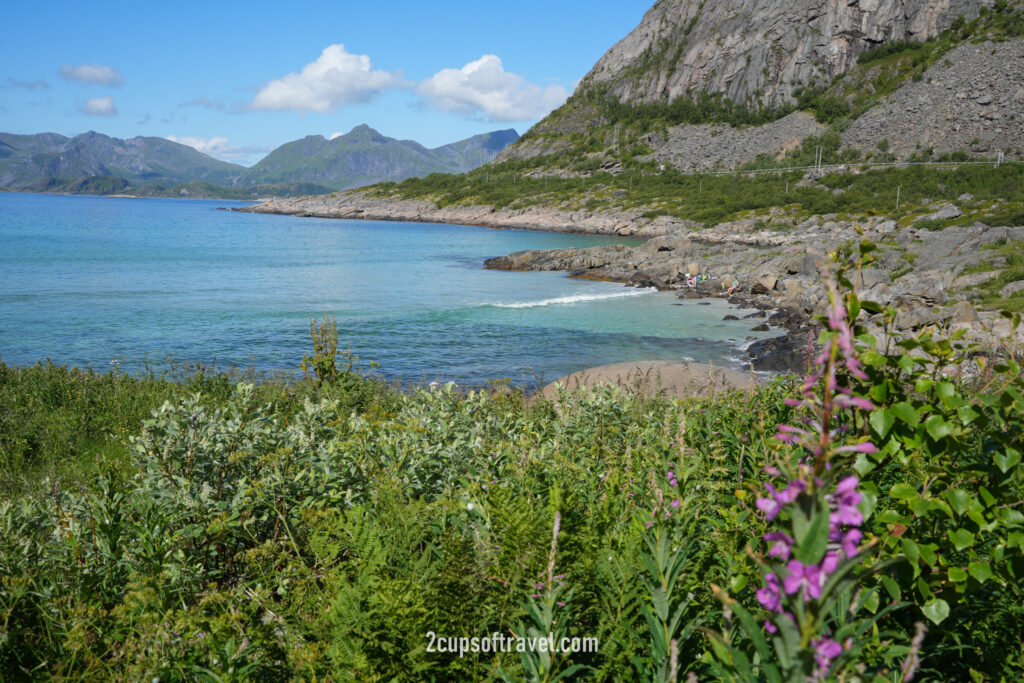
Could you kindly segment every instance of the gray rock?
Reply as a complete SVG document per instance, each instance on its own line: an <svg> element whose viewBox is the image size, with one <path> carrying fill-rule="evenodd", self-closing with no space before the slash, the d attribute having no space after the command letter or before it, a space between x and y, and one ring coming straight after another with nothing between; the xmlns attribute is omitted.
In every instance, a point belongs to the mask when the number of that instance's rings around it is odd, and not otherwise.
<svg viewBox="0 0 1024 683"><path fill-rule="evenodd" d="M938 316L933 308L927 307L921 307L906 311L900 312L897 316L895 322L896 327L901 330L908 330L917 329L934 323L938 320Z"/></svg>
<svg viewBox="0 0 1024 683"><path fill-rule="evenodd" d="M712 4L690 0L664 0L655 4L631 33L610 49L584 78L579 89L605 86L613 96L637 102L654 102L694 91L719 92L735 102L753 101L771 105L785 103L800 84L828 80L854 66L858 54L875 44L896 39L925 40L949 26L957 15L976 17L983 3L977 0L946 0L940 3L927 0L866 0L832 3L809 0L786 2L755 0L721 0Z"/></svg>
<svg viewBox="0 0 1024 683"><path fill-rule="evenodd" d="M889 219L881 222L874 227L875 232L883 236L893 234L899 230L898 223L894 220Z"/></svg>
<svg viewBox="0 0 1024 683"><path fill-rule="evenodd" d="M949 320L954 323L963 323L976 322L980 320L977 312L971 304L965 301L960 301L953 306L949 313Z"/></svg>
<svg viewBox="0 0 1024 683"><path fill-rule="evenodd" d="M767 275L758 279L751 287L751 294L762 295L767 294L773 291L777 282L777 278L773 276Z"/></svg>
<svg viewBox="0 0 1024 683"><path fill-rule="evenodd" d="M1024 280L1023 280L1010 283L1001 288L999 293L1001 297L1007 298L1015 294L1020 291L1024 290Z"/></svg>
<svg viewBox="0 0 1024 683"><path fill-rule="evenodd" d="M915 223L926 220L934 220L953 219L962 216L962 212L957 206L950 204L943 204L937 211L920 217L915 220Z"/></svg>
<svg viewBox="0 0 1024 683"><path fill-rule="evenodd" d="M998 276L1001 271L996 270L992 271L971 273L959 276L953 281L953 286L957 288L964 288L975 287L988 281Z"/></svg>

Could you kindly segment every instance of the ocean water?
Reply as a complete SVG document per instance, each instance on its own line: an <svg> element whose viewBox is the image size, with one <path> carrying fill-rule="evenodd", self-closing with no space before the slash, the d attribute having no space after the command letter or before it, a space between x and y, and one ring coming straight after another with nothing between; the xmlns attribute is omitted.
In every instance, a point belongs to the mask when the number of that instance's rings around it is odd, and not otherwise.
<svg viewBox="0 0 1024 683"><path fill-rule="evenodd" d="M501 377L531 387L588 366L638 359L690 359L735 365L748 338L766 336L752 331L752 321L722 321L729 308L724 302L681 301L670 294L568 278L564 273L487 271L481 266L486 258L525 249L558 248L627 242L622 239L452 225L337 220L246 214L223 210L241 202L170 199L135 199L0 193L0 361L20 366L51 358L55 363L136 371L148 366L161 369L175 363L201 363L218 367L294 372L310 348L309 317L329 313L337 318L341 348L357 354L363 367L376 360L378 375L411 383L452 380L464 385L480 385Z"/></svg>

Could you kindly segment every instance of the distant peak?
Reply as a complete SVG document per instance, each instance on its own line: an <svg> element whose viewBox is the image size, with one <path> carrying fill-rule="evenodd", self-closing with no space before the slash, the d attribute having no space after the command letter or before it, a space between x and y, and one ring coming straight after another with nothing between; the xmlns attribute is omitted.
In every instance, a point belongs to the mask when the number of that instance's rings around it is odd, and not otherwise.
<svg viewBox="0 0 1024 683"><path fill-rule="evenodd" d="M378 131L364 123L353 128L347 135L362 138L383 138L384 136Z"/></svg>

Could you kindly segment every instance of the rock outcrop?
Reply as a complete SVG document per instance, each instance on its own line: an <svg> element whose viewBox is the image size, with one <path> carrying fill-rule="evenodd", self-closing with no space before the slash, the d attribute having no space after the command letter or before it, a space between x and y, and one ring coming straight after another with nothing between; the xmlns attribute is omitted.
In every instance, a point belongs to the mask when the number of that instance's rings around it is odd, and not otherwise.
<svg viewBox="0 0 1024 683"><path fill-rule="evenodd" d="M906 228L890 231L889 221L871 220L862 224L815 218L789 232L751 231L748 221L727 222L707 230L679 232L655 238L636 248L618 245L573 249L525 251L488 260L486 268L522 270L563 270L576 277L623 282L632 285L676 291L681 298L724 297L739 305L773 311L767 323L790 330L786 338L762 341L749 347L757 370L800 369L805 362L809 336L814 336L807 319L825 308L829 297L821 276L826 253L863 235L882 244L875 264L853 274L852 281L862 299L896 309L895 331L912 332L935 324L968 330L968 339L992 346L1010 333L1008 323L991 312L977 310L963 298L973 293L963 290L965 278L975 277L974 268L991 266L993 251L984 247L1024 238L1024 227L991 227L981 224L935 231ZM1006 286L1007 296L1024 286L1023 282ZM724 291L735 279L740 284L732 293ZM703 276L694 286L686 281L696 275ZM1024 341L1024 329L1017 334Z"/></svg>
<svg viewBox="0 0 1024 683"><path fill-rule="evenodd" d="M801 0L786 2L771 0L660 0L646 13L640 24L602 57L580 83L580 88L604 87L622 102L652 102L700 92L720 93L736 102L775 106L790 101L796 86L829 81L854 66L858 54L877 44L897 40L924 40L948 28L959 15L972 20L991 0Z"/></svg>

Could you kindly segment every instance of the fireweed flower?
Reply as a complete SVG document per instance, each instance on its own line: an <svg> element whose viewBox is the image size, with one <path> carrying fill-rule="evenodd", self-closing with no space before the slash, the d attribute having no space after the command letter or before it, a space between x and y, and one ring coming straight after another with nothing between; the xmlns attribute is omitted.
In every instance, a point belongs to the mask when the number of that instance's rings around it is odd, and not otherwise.
<svg viewBox="0 0 1024 683"><path fill-rule="evenodd" d="M841 412L872 411L875 405L841 384L845 377L868 379L856 351L853 332L847 320L847 311L833 283L829 283L830 307L825 319L830 335L823 350L816 356L800 390L801 398L786 399L787 404L804 410L799 425L780 425L774 438L786 445L799 465L781 484L765 483L766 494L756 498L755 505L769 522L775 521L777 527L762 537L768 545L762 587L756 593L757 600L772 616L764 624L766 632L777 633L777 626L772 620L787 619L800 629L811 629L805 634L816 665L813 679L822 679L827 676L834 660L845 651L844 645L833 640L824 623L813 619L799 624L795 615L808 613L808 602L820 600L830 577L842 563L856 556L863 534L859 528L864 519L859 507L863 497L857 489L860 480L854 475L836 477L831 459L839 454L872 453L878 449L871 443L864 441L845 442L849 428L835 417ZM828 542L818 561L810 563L795 550L795 537L801 537L786 525L798 514L807 521L806 515L828 515ZM778 467L766 466L764 471L773 477L785 477Z"/></svg>

